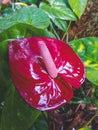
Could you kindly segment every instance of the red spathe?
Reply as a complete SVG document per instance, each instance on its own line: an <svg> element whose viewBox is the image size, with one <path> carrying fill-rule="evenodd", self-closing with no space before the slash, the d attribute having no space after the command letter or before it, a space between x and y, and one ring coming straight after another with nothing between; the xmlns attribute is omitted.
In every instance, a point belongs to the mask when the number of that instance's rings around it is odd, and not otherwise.
<svg viewBox="0 0 98 130"><path fill-rule="evenodd" d="M62 106L72 99L73 95L73 91L72 87L79 88L84 81L85 79L85 70L84 66L82 62L75 52L72 49L69 45L64 42L63 41L51 38L41 37L33 37L29 38L24 38L18 39L9 43L9 63L13 81L20 94L27 103L31 106L35 108L43 111L46 110L52 110L60 108ZM55 78L51 77L48 72L47 69L46 65L44 63L43 57L40 52L39 43L40 42L44 42L46 45L52 57L52 58L57 70L57 77Z"/></svg>

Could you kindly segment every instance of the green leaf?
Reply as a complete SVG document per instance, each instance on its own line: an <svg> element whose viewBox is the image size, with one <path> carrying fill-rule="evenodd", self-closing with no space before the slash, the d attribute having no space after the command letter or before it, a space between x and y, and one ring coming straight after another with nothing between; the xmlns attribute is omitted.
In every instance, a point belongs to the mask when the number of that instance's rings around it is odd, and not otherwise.
<svg viewBox="0 0 98 130"><path fill-rule="evenodd" d="M27 37L36 36L42 36L51 37L55 37L51 32L47 31L47 29L42 30L44 29L39 29L35 27L34 27L31 25L20 23L18 24L17 24L13 26L12 25L9 29L5 30L1 33L0 34L0 42L1 42L7 39L14 39Z"/></svg>
<svg viewBox="0 0 98 130"><path fill-rule="evenodd" d="M33 4L37 2L37 0L20 0L20 2L23 2L28 4L32 4L33 2Z"/></svg>
<svg viewBox="0 0 98 130"><path fill-rule="evenodd" d="M65 21L58 19L54 19L54 21L53 21L56 26L63 31L66 31L67 27L67 25L66 21Z"/></svg>
<svg viewBox="0 0 98 130"><path fill-rule="evenodd" d="M25 103L18 93L13 85L11 86L10 87L8 93L6 97L6 98L3 109L1 120L0 129L3 130L28 130L28 128L30 128L36 120L40 114L40 111L38 111L32 108Z"/></svg>
<svg viewBox="0 0 98 130"><path fill-rule="evenodd" d="M64 2L64 0L45 0L51 5L56 4Z"/></svg>
<svg viewBox="0 0 98 130"><path fill-rule="evenodd" d="M9 67L8 62L8 53L7 49L8 51L7 43L8 45L7 41L3 41L5 42L0 43L0 102L4 102L3 101L5 97L6 92L8 89L11 83L11 79Z"/></svg>
<svg viewBox="0 0 98 130"><path fill-rule="evenodd" d="M12 8L5 8L2 12L2 16L4 16L11 15L13 11Z"/></svg>
<svg viewBox="0 0 98 130"><path fill-rule="evenodd" d="M93 130L87 127L83 127L83 128L78 129L81 130Z"/></svg>
<svg viewBox="0 0 98 130"><path fill-rule="evenodd" d="M70 44L72 47L77 53L79 55L83 61L86 68L86 73L87 77L90 81L96 85L98 85L98 75L97 77L98 73L98 38L92 37L88 37L90 38L83 38L76 40L70 42Z"/></svg>
<svg viewBox="0 0 98 130"><path fill-rule="evenodd" d="M31 130L48 130L48 126L46 121L42 114L40 114L40 115L34 124Z"/></svg>
<svg viewBox="0 0 98 130"><path fill-rule="evenodd" d="M40 29L44 29L48 27L49 23L50 22L48 17L44 12L44 11L38 8L30 6L26 6L28 7L24 7L20 9L13 13L12 14L12 15L4 17L0 19L0 30L1 32L13 26L13 25L20 24L18 23L22 24L26 24L31 25L35 27Z"/></svg>
<svg viewBox="0 0 98 130"><path fill-rule="evenodd" d="M88 0L68 0L69 3L73 11L78 17L79 19L84 12L88 1Z"/></svg>
<svg viewBox="0 0 98 130"><path fill-rule="evenodd" d="M56 2L56 0L54 0L52 5L48 5L48 4L42 2L40 5L40 8L44 10L45 12L49 17L49 18L53 20L57 18L63 20L77 21L76 20L76 18L73 12L62 2Z"/></svg>

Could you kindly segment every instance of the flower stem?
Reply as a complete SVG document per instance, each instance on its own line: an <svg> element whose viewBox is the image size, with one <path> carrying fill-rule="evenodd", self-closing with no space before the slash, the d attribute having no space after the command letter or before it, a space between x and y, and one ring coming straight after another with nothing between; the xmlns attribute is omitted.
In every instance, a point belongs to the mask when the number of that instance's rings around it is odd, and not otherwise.
<svg viewBox="0 0 98 130"><path fill-rule="evenodd" d="M66 34L67 34L71 24L71 21L70 21L66 31L65 32L62 38L62 42L66 36Z"/></svg>

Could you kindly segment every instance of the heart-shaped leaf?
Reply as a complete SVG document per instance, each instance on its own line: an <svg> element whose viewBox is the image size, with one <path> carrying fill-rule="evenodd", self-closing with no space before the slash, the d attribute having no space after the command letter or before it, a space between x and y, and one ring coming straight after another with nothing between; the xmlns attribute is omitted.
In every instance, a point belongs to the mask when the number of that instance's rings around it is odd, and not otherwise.
<svg viewBox="0 0 98 130"><path fill-rule="evenodd" d="M98 75L97 77L98 73L98 38L93 37L91 38L83 38L76 40L70 42L70 46L71 44L73 48L78 54L84 62L84 64L86 68L86 74L88 79L95 84L98 85Z"/></svg>
<svg viewBox="0 0 98 130"><path fill-rule="evenodd" d="M2 114L0 128L2 130L28 130L33 124L36 120L39 115L40 115L40 111L38 111L32 108L25 103L15 89L16 88L12 85L13 86L10 86L8 93L6 97L6 98L3 109Z"/></svg>
<svg viewBox="0 0 98 130"><path fill-rule="evenodd" d="M55 0L51 6L45 3L41 3L40 6L40 8L44 10L45 12L49 17L50 18L54 20L56 18L63 20L67 20L76 21L76 18L73 12L62 2L57 2Z"/></svg>
<svg viewBox="0 0 98 130"><path fill-rule="evenodd" d="M49 26L49 22L50 22L48 17L44 12L44 11L36 7L28 6L26 7L21 8L15 12L11 13L13 14L9 16L9 15L5 17L2 17L0 20L0 30L1 32L13 26L13 25L20 24L26 24L31 25L37 28L44 29L48 27Z"/></svg>
<svg viewBox="0 0 98 130"><path fill-rule="evenodd" d="M79 19L84 12L88 1L89 0L68 0L68 2L70 5L73 11L78 17Z"/></svg>

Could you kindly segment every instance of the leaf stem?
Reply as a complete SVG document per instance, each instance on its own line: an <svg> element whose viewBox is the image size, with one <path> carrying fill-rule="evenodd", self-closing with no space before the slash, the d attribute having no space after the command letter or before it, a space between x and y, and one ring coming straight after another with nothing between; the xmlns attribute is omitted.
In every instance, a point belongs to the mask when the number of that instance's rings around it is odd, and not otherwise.
<svg viewBox="0 0 98 130"><path fill-rule="evenodd" d="M25 6L29 6L27 4L20 2L16 2L15 5Z"/></svg>
<svg viewBox="0 0 98 130"><path fill-rule="evenodd" d="M64 40L66 35L68 32L69 28L71 24L71 21L70 21L68 26L64 34L63 33L62 42Z"/></svg>
<svg viewBox="0 0 98 130"><path fill-rule="evenodd" d="M60 38L53 26L52 22L50 20L50 26L54 33L57 39L61 39Z"/></svg>

